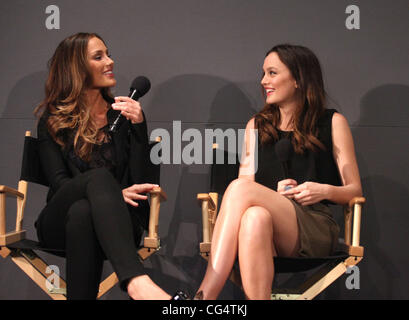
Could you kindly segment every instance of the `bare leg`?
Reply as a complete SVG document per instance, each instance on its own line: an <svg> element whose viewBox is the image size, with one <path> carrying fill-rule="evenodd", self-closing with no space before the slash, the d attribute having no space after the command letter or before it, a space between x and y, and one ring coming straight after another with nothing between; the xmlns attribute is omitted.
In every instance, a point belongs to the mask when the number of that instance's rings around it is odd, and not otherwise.
<svg viewBox="0 0 409 320"><path fill-rule="evenodd" d="M264 300L269 299L271 293L271 289L274 276L274 270L273 257L277 255L273 240L273 223L271 214L267 210L262 207L251 207L247 209L242 217L239 234L239 260L242 285L247 298L254 300Z"/></svg>
<svg viewBox="0 0 409 320"><path fill-rule="evenodd" d="M273 247L283 255L291 255L296 252L299 244L297 223L295 210L290 200L280 195L274 191L255 182L245 179L236 179L230 184L225 193L221 206L219 216L216 223L212 239L211 254L205 276L199 288L198 292L202 294L204 299L216 299L223 287L229 275L237 255L240 229L243 214L251 207L263 207L270 215L274 230ZM246 277L248 272L244 271L244 277ZM259 259L251 256L249 259Z"/></svg>
<svg viewBox="0 0 409 320"><path fill-rule="evenodd" d="M142 275L133 278L129 283L127 289L130 297L135 300L168 300L172 297L164 291L157 285L154 283L148 275Z"/></svg>

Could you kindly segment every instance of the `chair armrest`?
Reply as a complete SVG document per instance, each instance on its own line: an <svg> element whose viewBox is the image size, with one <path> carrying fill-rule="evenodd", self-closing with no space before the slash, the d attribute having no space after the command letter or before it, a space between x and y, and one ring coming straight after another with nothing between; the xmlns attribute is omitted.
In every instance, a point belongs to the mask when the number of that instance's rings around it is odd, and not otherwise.
<svg viewBox="0 0 409 320"><path fill-rule="evenodd" d="M348 206L344 209L345 227L345 243L348 247L357 248L362 248L359 246L360 240L361 215L362 210L362 206L365 202L365 197L355 197L349 201ZM363 247L362 252L363 254Z"/></svg>
<svg viewBox="0 0 409 320"><path fill-rule="evenodd" d="M363 197L355 197L351 199L348 204L350 208L353 208L355 204L358 204L363 205L365 203L366 199Z"/></svg>
<svg viewBox="0 0 409 320"><path fill-rule="evenodd" d="M203 238L203 242L200 243L200 254L206 259L210 253L211 243L212 236L214 227L216 220L217 215L218 193L199 193L197 197L198 202L202 209L202 218Z"/></svg>
<svg viewBox="0 0 409 320"><path fill-rule="evenodd" d="M159 220L160 206L161 202L167 200L167 196L165 192L160 187L156 187L149 192L150 196L150 210L148 230L148 236L144 238L144 242L143 247L138 252L141 258L144 260L160 248L160 240L158 236L158 226Z"/></svg>
<svg viewBox="0 0 409 320"><path fill-rule="evenodd" d="M4 194L8 196L14 196L19 198L24 199L24 194L13 188L8 187L4 185L0 185L0 194Z"/></svg>
<svg viewBox="0 0 409 320"><path fill-rule="evenodd" d="M25 231L21 229L22 213L24 201L25 197L24 194L15 189L8 187L2 184L0 187L0 246L5 246L12 243L19 241L25 238ZM6 233L6 196L12 196L17 198L17 205L16 226L16 230L12 232Z"/></svg>
<svg viewBox="0 0 409 320"><path fill-rule="evenodd" d="M152 195L159 195L161 203L162 201L167 201L167 196L166 194L161 187L156 187L152 189L149 193L151 196L152 198Z"/></svg>
<svg viewBox="0 0 409 320"><path fill-rule="evenodd" d="M213 199L210 195L209 193L201 193L197 194L198 205L202 207L203 203L207 201L208 202L208 206L211 210L215 210L216 206L216 205Z"/></svg>

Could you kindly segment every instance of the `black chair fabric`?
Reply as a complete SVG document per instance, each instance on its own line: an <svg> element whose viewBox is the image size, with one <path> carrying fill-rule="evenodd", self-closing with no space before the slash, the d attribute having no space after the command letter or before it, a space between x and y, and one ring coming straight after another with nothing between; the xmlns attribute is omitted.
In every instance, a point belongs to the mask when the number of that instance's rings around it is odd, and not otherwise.
<svg viewBox="0 0 409 320"><path fill-rule="evenodd" d="M333 255L325 257L310 258L304 257L275 257L274 259L275 273L290 273L303 272L311 270L321 266L329 262L338 263L345 260L349 256L342 252L338 252Z"/></svg>
<svg viewBox="0 0 409 320"><path fill-rule="evenodd" d="M30 136L26 136L24 142L24 146L22 164L21 171L20 180L24 180L30 182L40 184L48 187L49 184L42 170L40 159L38 152L38 140L35 138Z"/></svg>
<svg viewBox="0 0 409 320"><path fill-rule="evenodd" d="M32 240L26 239L24 239L6 246L10 249L21 250L35 250L42 251L56 255L61 257L65 257L65 251L66 250L49 248L41 246L39 242Z"/></svg>
<svg viewBox="0 0 409 320"><path fill-rule="evenodd" d="M226 189L231 182L238 177L239 169L240 165L238 155L221 149L215 148L213 151L213 160L211 168L210 188L210 192L217 192L219 195L223 195Z"/></svg>

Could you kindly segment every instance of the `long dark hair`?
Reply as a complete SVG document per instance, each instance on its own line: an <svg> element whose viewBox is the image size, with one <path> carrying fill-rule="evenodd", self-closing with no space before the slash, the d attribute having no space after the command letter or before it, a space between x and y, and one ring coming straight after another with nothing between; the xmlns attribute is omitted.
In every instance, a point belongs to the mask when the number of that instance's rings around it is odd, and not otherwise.
<svg viewBox="0 0 409 320"><path fill-rule="evenodd" d="M276 52L281 62L287 66L298 86L300 101L290 121L293 131L292 143L297 153L303 153L306 149L314 151L319 148L324 149L324 145L317 139L318 131L316 124L320 116L324 113L326 101L326 96L320 63L315 54L309 49L302 46L286 44L282 44L273 47L266 53L266 57L271 53ZM278 139L278 135L277 128L281 120L280 112L278 106L274 104L266 104L262 110L255 117L255 126L258 131L261 145Z"/></svg>
<svg viewBox="0 0 409 320"><path fill-rule="evenodd" d="M48 130L55 141L64 148L66 142L61 138L60 131L64 129L76 129L73 143L76 154L84 160L88 160L91 153L92 147L97 141L98 130L90 115L90 109L86 105L85 89L89 88L91 79L88 66L87 57L87 50L89 39L96 37L104 42L100 36L94 33L78 33L64 39L58 46L54 54L48 63L49 72L45 87L45 98L35 109L34 113L38 118L46 111L49 116L47 120L47 124ZM100 90L102 95L107 101L112 97L108 87Z"/></svg>

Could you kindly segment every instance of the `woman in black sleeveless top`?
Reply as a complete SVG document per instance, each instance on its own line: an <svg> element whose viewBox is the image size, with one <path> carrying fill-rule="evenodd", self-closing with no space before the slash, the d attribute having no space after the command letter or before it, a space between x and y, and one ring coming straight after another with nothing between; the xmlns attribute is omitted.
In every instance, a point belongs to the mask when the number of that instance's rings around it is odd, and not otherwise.
<svg viewBox="0 0 409 320"><path fill-rule="evenodd" d="M237 256L239 260L242 283L246 296L250 299L269 299L274 275L273 256L326 256L332 253L337 242L339 228L329 212L328 203L346 204L351 198L361 195L361 185L352 136L346 119L334 110L325 109L325 94L320 65L315 55L305 47L289 45L278 45L266 53L261 83L266 101L265 107L249 121L246 127L245 149L238 178L229 185L224 195L212 239L211 254L205 277L196 295L197 299L215 299L222 289ZM281 146L276 146L279 140Z"/></svg>
<svg viewBox="0 0 409 320"><path fill-rule="evenodd" d="M62 40L50 61L45 99L35 111L40 118L38 125L39 153L43 170L50 186L46 204L35 224L40 242L46 247L65 250L66 265L67 299L96 299L104 260L109 260L119 279L121 288L133 299L170 299L169 295L156 285L147 274L137 254L137 249L143 230L147 225L149 209L146 195L155 185L146 182L145 171L149 159L146 121L140 103L127 97L112 98L108 90L116 84L113 72L114 63L102 38L92 33L79 33ZM114 134L107 130L120 113L126 118Z"/></svg>

